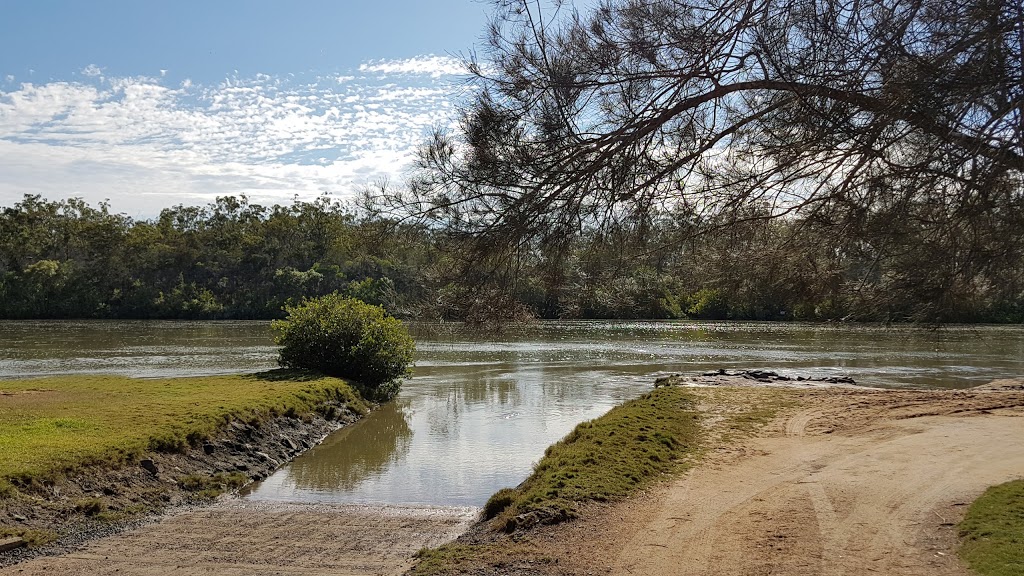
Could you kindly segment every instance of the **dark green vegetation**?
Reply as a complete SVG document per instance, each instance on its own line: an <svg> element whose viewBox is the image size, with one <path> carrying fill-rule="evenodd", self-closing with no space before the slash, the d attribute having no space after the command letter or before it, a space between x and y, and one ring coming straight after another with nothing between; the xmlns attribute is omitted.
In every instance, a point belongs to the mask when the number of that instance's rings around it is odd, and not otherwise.
<svg viewBox="0 0 1024 576"><path fill-rule="evenodd" d="M369 407L345 381L328 377L277 374L270 378L260 375L157 379L136 379L114 376L76 376L7 381L0 381L0 497L13 497L18 490L31 490L48 481L93 465L116 465L129 462L150 451L176 452L202 442L230 421L257 422L276 415L299 415L311 412L327 401L344 402L356 411L365 412ZM217 483L230 485L234 480L226 477ZM211 487L195 485L200 491Z"/></svg>
<svg viewBox="0 0 1024 576"><path fill-rule="evenodd" d="M972 569L983 576L1016 576L1024 573L1024 480L1018 480L990 488L971 505L964 520L960 524L960 535L962 539L960 554Z"/></svg>
<svg viewBox="0 0 1024 576"><path fill-rule="evenodd" d="M587 274L578 276L602 297L580 300L579 315L676 314L744 318L839 318L935 321L1021 321L1024 265L1024 80L1022 75L1024 11L1008 0L870 0L839 4L824 0L611 0L573 4L493 0L493 19L483 46L467 64L477 90L462 106L456 129L440 128L422 150L412 185L380 195L381 205L464 238L491 279L506 273L514 285L524 257L542 262L545 273L530 276L536 289L558 286L567 289L544 303L563 304L577 292L566 266L582 256ZM603 256L621 251L641 257L635 265L620 266Z"/></svg>
<svg viewBox="0 0 1024 576"><path fill-rule="evenodd" d="M375 400L389 400L399 392L403 378L410 374L409 366L413 360L414 342L403 324L379 307L337 294L305 300L299 305L286 307L287 319L274 321L273 328L277 333L276 340L282 347L279 354L279 363L286 368L310 370L355 381L364 395Z"/></svg>
<svg viewBox="0 0 1024 576"><path fill-rule="evenodd" d="M105 205L95 208L75 199L51 203L36 196L26 196L23 201L0 211L0 318L282 318L283 304L337 291L395 311L425 296L420 269L432 248L431 239L420 234L404 240L405 230L393 230L383 239L384 223L357 219L350 211L326 199L268 207L248 203L245 198L222 198L207 207L179 206L163 210L154 221L134 221L124 215L110 213Z"/></svg>
<svg viewBox="0 0 1024 576"><path fill-rule="evenodd" d="M243 198L222 198L207 207L170 207L153 221L138 221L74 200L51 202L28 196L23 201L0 211L0 318L281 318L283 305L334 292L383 306L394 316L482 321L497 318L653 318L929 321L1024 322L1024 250L1002 250L999 266L965 267L946 253L943 243L959 236L954 232L937 236L911 220L879 220L876 227L887 234L882 245L851 238L815 218L763 219L764 212L751 211L749 221L727 225L723 218L700 220L666 209L640 227L624 224L604 229L584 227L556 247L535 243L514 243L515 253L506 258L477 258L472 241L455 231L398 223L374 215L352 211L326 199L269 207L250 204ZM949 283L935 270L958 266L958 281ZM1008 242L1022 239L1024 224L1000 236Z"/></svg>

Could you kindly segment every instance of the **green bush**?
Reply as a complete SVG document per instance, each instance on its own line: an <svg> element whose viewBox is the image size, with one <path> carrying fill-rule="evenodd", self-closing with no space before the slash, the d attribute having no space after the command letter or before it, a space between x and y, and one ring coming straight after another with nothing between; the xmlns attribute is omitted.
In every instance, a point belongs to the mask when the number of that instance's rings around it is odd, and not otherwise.
<svg viewBox="0 0 1024 576"><path fill-rule="evenodd" d="M364 395L375 400L388 400L398 393L403 378L410 373L409 366L413 358L414 344L406 328L399 320L387 315L383 309L336 293L304 301L296 306L286 306L287 319L275 321L272 325L277 334L276 340L282 347L278 362L283 367L312 370L354 381Z"/></svg>
<svg viewBox="0 0 1024 576"><path fill-rule="evenodd" d="M689 297L689 306L686 311L689 316L699 319L722 320L729 318L729 304L725 295L719 289L703 288Z"/></svg>

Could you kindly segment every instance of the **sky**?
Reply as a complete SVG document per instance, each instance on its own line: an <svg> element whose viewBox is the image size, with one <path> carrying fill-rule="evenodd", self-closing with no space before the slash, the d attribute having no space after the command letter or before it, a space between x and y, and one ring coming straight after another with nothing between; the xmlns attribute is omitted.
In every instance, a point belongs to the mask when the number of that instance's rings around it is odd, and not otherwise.
<svg viewBox="0 0 1024 576"><path fill-rule="evenodd" d="M490 6L477 0L245 0L90 0L0 0L0 207L12 206L30 193L52 200L79 197L94 205L107 200L112 211L149 219L168 206L205 204L219 196L244 194L258 204L285 203L326 193L343 200L362 187L383 180L401 183L417 146L433 127L452 125L456 105L471 94L460 59L481 44Z"/></svg>

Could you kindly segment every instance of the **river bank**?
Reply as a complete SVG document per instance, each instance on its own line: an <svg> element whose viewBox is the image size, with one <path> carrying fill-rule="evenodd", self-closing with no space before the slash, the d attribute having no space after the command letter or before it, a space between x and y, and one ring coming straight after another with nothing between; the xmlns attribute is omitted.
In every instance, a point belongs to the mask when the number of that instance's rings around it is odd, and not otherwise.
<svg viewBox="0 0 1024 576"><path fill-rule="evenodd" d="M716 378L688 392L702 399L698 404L705 437L718 438L689 471L668 477L624 500L581 504L574 520L552 525L538 524L509 532L504 524L478 523L455 542L422 554L413 574L581 574L784 574L803 575L837 574L964 575L972 574L958 557L958 524L969 504L988 487L1021 477L1024 460L1024 380L1006 380L973 389L954 391L907 391L842 388L794 390L744 386L736 379ZM736 433L730 415L780 395L786 398L773 418L755 433Z"/></svg>
<svg viewBox="0 0 1024 576"><path fill-rule="evenodd" d="M10 549L0 552L0 565L12 564L42 554L59 554L75 549L86 542L140 525L167 511L210 502L219 495L263 479L287 461L319 443L326 435L361 418L371 408L344 381L277 371L258 375L154 380L141 380L112 377L35 379L0 382L0 443L5 449L0 461L0 537Z"/></svg>
<svg viewBox="0 0 1024 576"><path fill-rule="evenodd" d="M137 529L94 541L71 553L27 561L1 572L24 574L72 574L400 574L411 568L417 574L725 574L784 573L805 576L824 574L970 574L958 558L956 525L968 504L986 488L1021 475L1024 458L1024 381L1005 381L967 391L874 390L849 387L769 388L743 379L714 377L697 387L673 386L654 391L674 409L693 415L700 428L676 431L681 467L640 478L632 495L571 503L570 514L546 516L535 508L524 513L511 502L490 521L474 523L477 509L461 508L294 504L228 500L200 509L184 510ZM420 551L418 565L412 568L414 551L439 544L460 534L459 539L431 551ZM549 488L520 491L536 505ZM554 482L566 479L555 469L542 470ZM570 457L555 447L548 455ZM619 413L631 421L637 413Z"/></svg>

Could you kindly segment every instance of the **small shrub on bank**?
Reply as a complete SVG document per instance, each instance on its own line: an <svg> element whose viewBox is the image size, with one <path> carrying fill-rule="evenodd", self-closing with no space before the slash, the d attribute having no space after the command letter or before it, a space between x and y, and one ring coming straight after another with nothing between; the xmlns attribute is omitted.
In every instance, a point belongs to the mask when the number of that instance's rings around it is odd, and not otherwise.
<svg viewBox="0 0 1024 576"><path fill-rule="evenodd" d="M403 378L409 374L414 350L413 341L404 325L398 320L386 314L382 308L336 294L306 300L298 306L286 306L287 318L273 322L277 343L281 345L279 364L283 367L312 370L328 375L353 380L359 385L364 395L377 400L388 400L398 393Z"/></svg>

